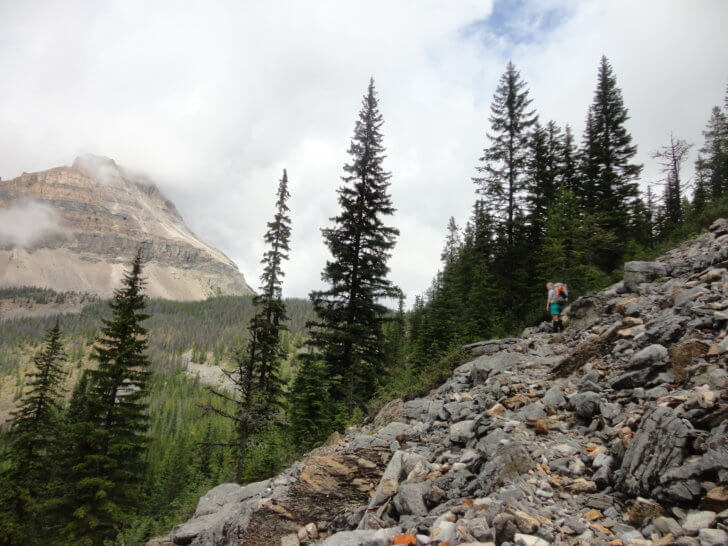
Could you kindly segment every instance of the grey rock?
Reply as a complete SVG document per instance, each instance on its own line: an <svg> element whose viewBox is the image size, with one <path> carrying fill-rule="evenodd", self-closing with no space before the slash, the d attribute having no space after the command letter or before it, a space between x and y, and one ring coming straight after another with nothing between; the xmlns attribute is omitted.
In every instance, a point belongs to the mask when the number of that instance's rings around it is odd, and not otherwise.
<svg viewBox="0 0 728 546"><path fill-rule="evenodd" d="M665 407L659 407L644 417L637 432L625 454L620 468L615 472L615 488L629 494L649 496L654 488L658 486L663 473L680 465L685 457L689 441L693 433L690 423L676 416L672 409Z"/></svg>
<svg viewBox="0 0 728 546"><path fill-rule="evenodd" d="M728 534L726 531L719 529L701 529L698 534L698 538L701 546L725 546L728 542Z"/></svg>
<svg viewBox="0 0 728 546"><path fill-rule="evenodd" d="M371 499L369 504L369 508L373 508L381 504L397 492L402 475L402 457L404 453L401 451L396 451L391 458L381 478L374 495Z"/></svg>
<svg viewBox="0 0 728 546"><path fill-rule="evenodd" d="M193 517L199 517L217 512L226 504L238 503L255 496L261 495L267 490L270 485L270 480L264 480L266 481L256 482L243 487L234 483L225 483L217 486L206 493L199 501Z"/></svg>
<svg viewBox="0 0 728 546"><path fill-rule="evenodd" d="M513 441L506 441L498 446L492 459L488 460L481 470L478 476L478 481L483 491L486 495L496 490L501 484L506 483L519 475L527 472L533 468L535 464L526 447L519 442Z"/></svg>
<svg viewBox="0 0 728 546"><path fill-rule="evenodd" d="M504 430L499 428L491 432L479 440L475 448L480 452L484 454L486 459L490 459L494 457L501 443L501 441L507 439L509 436Z"/></svg>
<svg viewBox="0 0 728 546"><path fill-rule="evenodd" d="M598 393L587 391L588 392L572 394L569 398L569 404L577 415L583 419L588 420L590 419L599 413L601 398Z"/></svg>
<svg viewBox="0 0 728 546"><path fill-rule="evenodd" d="M631 261L624 264L624 278L623 280L625 288L631 292L637 292L640 284L652 281L657 278L667 276L667 269L664 263L660 262Z"/></svg>
<svg viewBox="0 0 728 546"><path fill-rule="evenodd" d="M652 524L658 531L664 535L670 533L676 537L684 535L684 531L680 525L675 519L668 517L660 516L652 520Z"/></svg>
<svg viewBox="0 0 728 546"><path fill-rule="evenodd" d="M465 420L452 424L450 427L450 440L454 443L465 444L473 435L473 428L476 420Z"/></svg>
<svg viewBox="0 0 728 546"><path fill-rule="evenodd" d="M514 537L515 543L518 546L549 546L549 542L540 538L536 536L516 533Z"/></svg>
<svg viewBox="0 0 728 546"><path fill-rule="evenodd" d="M538 419L548 417L542 406L538 403L533 403L525 406L517 412L517 417L519 420L534 419Z"/></svg>
<svg viewBox="0 0 728 546"><path fill-rule="evenodd" d="M393 500L395 508L400 515L409 514L423 516L427 514L428 510L425 504L424 498L432 484L428 482L422 482L418 483L405 483L400 486Z"/></svg>
<svg viewBox="0 0 728 546"><path fill-rule="evenodd" d="M697 535L700 529L712 527L716 520L716 513L711 511L700 511L689 513L682 523L682 527L688 535L694 536Z"/></svg>
<svg viewBox="0 0 728 546"><path fill-rule="evenodd" d="M419 421L433 421L437 416L443 406L443 402L439 400L415 399L405 403L400 413L401 417L407 419L411 419Z"/></svg>
<svg viewBox="0 0 728 546"><path fill-rule="evenodd" d="M657 344L666 345L678 340L685 332L685 327L690 320L688 316L675 314L674 309L670 308L660 313L646 324L646 335L648 339Z"/></svg>
<svg viewBox="0 0 728 546"><path fill-rule="evenodd" d="M492 522L495 538L495 544L499 546L506 542L512 542L514 539L518 529L514 516L509 513L505 512L496 515Z"/></svg>
<svg viewBox="0 0 728 546"><path fill-rule="evenodd" d="M642 368L665 364L669 357L668 351L663 345L657 344L652 344L636 353L630 358L628 368Z"/></svg>
<svg viewBox="0 0 728 546"><path fill-rule="evenodd" d="M400 422L395 421L388 424L377 432L375 435L388 441L394 440L396 436L401 435L408 435L412 432L412 428L410 425Z"/></svg>
<svg viewBox="0 0 728 546"><path fill-rule="evenodd" d="M554 385L547 390L544 395L541 399L541 401L545 406L555 408L560 408L566 405L566 400L561 390L558 386Z"/></svg>
<svg viewBox="0 0 728 546"><path fill-rule="evenodd" d="M520 353L504 352L499 352L491 355L485 355L480 357L472 362L470 367L472 380L475 385L484 384L491 374L500 373L513 366L524 361L524 355Z"/></svg>

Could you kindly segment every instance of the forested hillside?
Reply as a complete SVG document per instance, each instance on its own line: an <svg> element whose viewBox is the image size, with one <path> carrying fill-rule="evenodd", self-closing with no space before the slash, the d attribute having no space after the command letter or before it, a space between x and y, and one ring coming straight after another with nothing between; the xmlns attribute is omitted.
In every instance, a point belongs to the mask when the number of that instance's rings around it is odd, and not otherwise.
<svg viewBox="0 0 728 546"><path fill-rule="evenodd" d="M135 543L186 517L204 491L219 483L233 479L237 463L229 447L213 445L229 443L233 428L225 418L203 411L213 396L193 375L184 373L188 361L231 367L234 344L244 344L247 339L247 325L255 312L251 296L213 298L198 302L177 302L166 300L147 301L150 368L153 372L149 384L149 441L142 479L144 499L134 520L128 522L129 528L120 538ZM61 343L68 357L63 397L68 397L83 370L95 365L89 357L102 319L111 316L107 301L94 301L79 313L40 318L26 318L0 321L0 414L6 419L28 386L26 373L31 371L31 358L43 341L46 332L58 323ZM274 472L294 454L293 447L282 437L262 428L260 437L248 454L244 480L262 479ZM305 324L312 316L312 307L307 300L287 299L288 329L281 341L287 356L294 353L305 336ZM28 289L2 292L5 298L35 299L40 302L65 300L69 296L48 290ZM287 379L294 370L286 366Z"/></svg>

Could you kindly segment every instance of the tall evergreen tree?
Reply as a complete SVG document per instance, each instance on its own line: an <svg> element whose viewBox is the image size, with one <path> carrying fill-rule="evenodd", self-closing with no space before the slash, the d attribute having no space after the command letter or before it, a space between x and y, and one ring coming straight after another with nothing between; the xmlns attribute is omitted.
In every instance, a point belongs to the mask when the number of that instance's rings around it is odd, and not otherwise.
<svg viewBox="0 0 728 546"><path fill-rule="evenodd" d="M383 169L384 151L381 129L382 123L373 78L364 97L349 150L352 161L344 166L343 184L338 191L341 212L330 220L334 226L321 230L332 257L322 272L322 278L330 287L325 290L312 292L310 296L319 319L311 323L310 347L318 350L330 373L333 399L342 403L349 411L367 401L382 376L384 360L382 325L387 311L381 299L398 297L400 292L387 277L389 270L387 264L399 230L384 224L384 218L393 214L394 210L388 190L391 175Z"/></svg>
<svg viewBox="0 0 728 546"><path fill-rule="evenodd" d="M509 251L513 251L517 230L516 223L521 215L524 207L523 200L526 182L526 173L528 157L528 140L531 128L538 121L534 111L529 109L531 102L528 91L513 63L509 62L496 90L491 105L491 115L489 119L491 130L487 135L490 142L480 159L482 164L476 170L483 175L474 179L478 192L487 202L491 215L503 223L506 236L506 244Z"/></svg>
<svg viewBox="0 0 728 546"><path fill-rule="evenodd" d="M211 387L207 389L218 398L234 405L235 411L231 413L211 403L203 406L206 411L210 411L234 421L234 436L229 445L235 450L236 470L236 481L242 481L245 471L244 464L251 437L260 430L272 410L281 405L282 381L280 377L280 363L284 355L280 341L281 333L285 330L286 310L282 297L282 262L288 258L291 229L287 203L289 197L287 173L285 169L277 189L276 211L273 220L267 223L268 229L264 238L268 247L261 262L265 267L261 276L260 294L256 295L253 301L258 310L251 320L248 328L249 336L247 347L238 347L232 356L236 366L235 372L225 372L235 387L235 393L231 394Z"/></svg>
<svg viewBox="0 0 728 546"><path fill-rule="evenodd" d="M114 537L129 517L140 506L139 486L144 474L144 457L147 446L149 360L145 352L147 347L146 330L140 323L149 317L144 313L146 299L143 293L142 254L139 250L109 305L112 312L112 319L105 319L91 357L99 363L97 369L88 371L88 386L85 394L79 394L77 413L78 422L72 426L71 433L75 441L73 462L69 477L72 482L65 501L70 514L70 521L63 531L67 539L79 544L100 544Z"/></svg>
<svg viewBox="0 0 728 546"><path fill-rule="evenodd" d="M59 470L58 460L63 431L62 420L63 381L66 375L63 366L66 358L60 339L60 328L57 320L55 324L47 333L43 345L33 359L34 369L28 372L26 383L28 388L21 397L18 409L13 412L10 422L10 447L7 459L8 467L0 478L0 483L4 491L0 496L2 500L0 511L0 532L13 544L32 544L41 543L49 525L48 514L44 507L52 493L51 488Z"/></svg>
<svg viewBox="0 0 728 546"><path fill-rule="evenodd" d="M643 166L631 162L637 150L625 126L629 116L611 66L604 55L599 66L597 86L587 120L583 153L583 172L587 196L587 211L596 217L592 220L606 233L617 234L615 248L605 248L600 254L600 265L607 271L611 271L619 263L626 245L624 234L628 232L631 220L630 215L638 194L637 178Z"/></svg>
<svg viewBox="0 0 728 546"><path fill-rule="evenodd" d="M281 332L285 330L286 310L282 295L282 280L285 274L282 269L282 262L288 259L289 243L291 232L288 202L289 196L287 171L284 169L277 191L276 211L273 220L267 223L268 230L265 235L264 240L269 247L261 262L264 266L261 281L260 293L254 297L254 304L259 310L255 317L251 320L249 358L259 362L259 388L267 404L275 405L281 394L282 382L280 378L280 361L285 355L282 350L280 342Z"/></svg>

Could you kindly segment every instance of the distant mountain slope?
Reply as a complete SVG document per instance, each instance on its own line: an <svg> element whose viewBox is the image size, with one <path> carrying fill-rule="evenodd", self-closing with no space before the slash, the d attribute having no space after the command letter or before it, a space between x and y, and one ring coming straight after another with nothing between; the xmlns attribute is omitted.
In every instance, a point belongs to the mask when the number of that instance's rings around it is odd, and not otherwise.
<svg viewBox="0 0 728 546"><path fill-rule="evenodd" d="M177 300L199 300L214 295L245 295L253 292L234 263L221 252L203 243L191 232L174 206L149 179L126 171L109 158L84 156L76 159L71 167L60 167L36 173L24 173L18 178L0 182L0 216L5 227L0 226L0 286L39 286L61 291L89 292L107 298L117 286L125 268L138 247L142 247L146 261L144 271L148 281L146 292L149 296Z"/></svg>

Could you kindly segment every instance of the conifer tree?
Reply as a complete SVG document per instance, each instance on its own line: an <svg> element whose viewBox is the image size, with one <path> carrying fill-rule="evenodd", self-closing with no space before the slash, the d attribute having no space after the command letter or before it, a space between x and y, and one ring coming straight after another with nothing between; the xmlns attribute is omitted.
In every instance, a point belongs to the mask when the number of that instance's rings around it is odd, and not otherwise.
<svg viewBox="0 0 728 546"><path fill-rule="evenodd" d="M344 166L343 185L338 189L340 213L331 219L333 226L321 230L332 257L323 270L321 277L330 287L310 294L318 319L309 325L312 329L309 345L320 353L330 375L333 399L350 411L366 402L381 378L385 358L382 328L387 310L381 301L385 298L397 298L400 292L387 277L389 270L387 264L399 230L385 224L385 217L393 214L394 210L388 190L391 175L383 169L384 151L381 129L383 122L379 109L373 78L362 103L349 150L351 161Z"/></svg>
<svg viewBox="0 0 728 546"><path fill-rule="evenodd" d="M273 220L267 223L268 229L264 238L268 247L261 262L264 266L261 281L260 293L254 297L253 302L257 309L248 327L249 338L247 347L237 347L232 355L237 367L234 372L225 372L235 387L235 393L231 394L209 387L209 391L219 399L232 403L235 408L233 414L211 403L203 406L204 410L213 412L233 421L235 430L234 437L228 445L235 450L236 470L236 481L242 481L245 471L244 464L251 437L260 430L271 411L281 405L282 381L280 377L280 361L285 356L280 343L281 333L285 330L286 310L282 297L282 261L288 259L289 241L291 232L287 201L289 197L287 173L285 169L277 189L276 211Z"/></svg>
<svg viewBox="0 0 728 546"><path fill-rule="evenodd" d="M716 105L712 110L706 129L702 132L705 138L704 146L700 150L700 156L696 168L707 183L710 194L711 200L715 201L728 194L728 116Z"/></svg>
<svg viewBox="0 0 728 546"><path fill-rule="evenodd" d="M146 299L143 293L142 254L139 250L109 305L112 312L112 319L104 319L92 356L98 363L97 369L88 371L88 385L84 394L79 389L75 408L77 422L70 428L74 442L70 477L72 484L65 501L71 519L63 530L65 538L80 544L99 544L114 537L129 517L139 506L139 486L144 474L144 457L147 446L148 415L147 410L147 389L149 360L145 353L147 347L146 330L140 323L149 317L144 313Z"/></svg>
<svg viewBox="0 0 728 546"><path fill-rule="evenodd" d="M578 156L578 152L575 145L573 133L570 126L567 123L564 133L561 150L562 155L560 162L561 171L560 176L562 187L570 191L573 195L577 196L582 193L581 180L579 173Z"/></svg>
<svg viewBox="0 0 728 546"><path fill-rule="evenodd" d="M448 222L447 230L448 232L443 250L441 254L441 259L445 265L454 263L461 248L460 232L454 217L451 216Z"/></svg>
<svg viewBox="0 0 728 546"><path fill-rule="evenodd" d="M527 201L530 232L530 243L532 248L539 248L544 236L547 213L554 198L562 172L560 164L562 154L561 145L561 132L554 122L550 121L545 128L536 123L529 139L530 152L527 164Z"/></svg>
<svg viewBox="0 0 728 546"><path fill-rule="evenodd" d="M289 197L287 172L285 168L277 190L276 211L273 220L267 223L268 230L263 238L269 247L261 262L265 266L261 277L261 293L254 297L254 305L259 309L256 315L251 321L250 329L251 339L249 351L249 358L259 363L259 375L258 386L262 395L266 401L266 405L275 405L281 394L282 382L280 378L280 361L285 355L281 349L280 336L285 329L286 311L282 296L282 279L284 275L281 262L288 259L289 243L291 232L289 212L287 201Z"/></svg>
<svg viewBox="0 0 728 546"><path fill-rule="evenodd" d="M326 437L331 430L334 417L329 393L330 389L330 376L327 364L317 358L312 351L300 358L300 367L291 386L289 415L293 437L296 444L302 448L309 448Z"/></svg>
<svg viewBox="0 0 728 546"><path fill-rule="evenodd" d="M27 374L28 390L23 393L17 410L13 412L10 422L9 451L7 459L8 467L0 478L0 484L4 489L0 511L0 530L11 543L37 544L48 530L49 518L42 505L47 502L52 493L51 488L56 477L63 431L62 418L63 382L67 373L63 368L66 356L60 341L60 328L57 320L55 324L46 334L43 345L33 359L34 369Z"/></svg>
<svg viewBox="0 0 728 546"><path fill-rule="evenodd" d="M630 214L638 194L638 188L635 181L641 172L642 166L631 162L637 150L625 126L629 118L627 109L624 105L622 94L607 58L603 56L599 66L597 86L587 120L587 125L584 136L585 144L583 151L583 170L585 189L587 193L587 212L595 216L593 220L602 230L610 234L618 234L614 248L605 248L600 254L600 265L607 271L611 271L621 259L626 244L623 234L627 233L631 222Z"/></svg>
<svg viewBox="0 0 728 546"><path fill-rule="evenodd" d="M512 253L516 243L517 225L524 207L523 198L526 182L528 139L531 127L538 121L534 111L528 109L532 101L529 97L528 91L513 63L509 62L500 80L491 104L491 115L489 119L492 131L487 135L490 143L479 160L483 163L476 169L482 176L474 178L478 192L487 202L492 216L503 223L506 236L506 245L508 252Z"/></svg>

